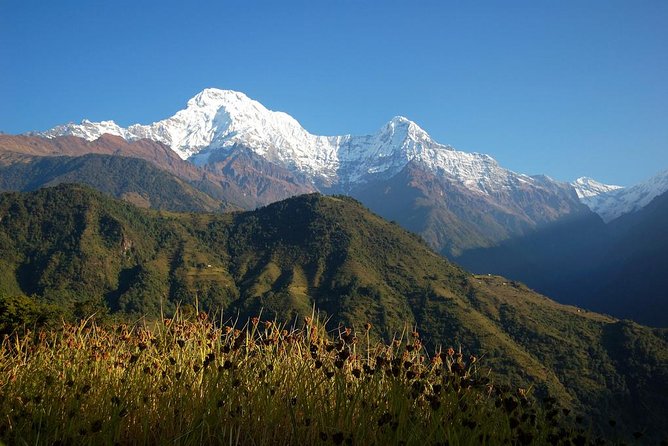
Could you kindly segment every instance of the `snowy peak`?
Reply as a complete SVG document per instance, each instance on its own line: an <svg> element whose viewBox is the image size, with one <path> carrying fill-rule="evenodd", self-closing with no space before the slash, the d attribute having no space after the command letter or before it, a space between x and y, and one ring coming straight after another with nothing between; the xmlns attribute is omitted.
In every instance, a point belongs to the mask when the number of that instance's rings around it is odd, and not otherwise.
<svg viewBox="0 0 668 446"><path fill-rule="evenodd" d="M432 140L428 133L420 127L414 122L402 116L396 116L389 121L380 131L381 134L388 133L392 138L402 142L409 140L416 142L423 142L432 141Z"/></svg>
<svg viewBox="0 0 668 446"><path fill-rule="evenodd" d="M602 184L591 180L594 184L593 190L595 190L597 185L603 186L612 189L604 190L598 193L592 193L587 196L580 196L580 192L576 184L580 179L576 180L573 184L582 202L587 205L590 209L600 215L606 223L628 213L634 212L641 209L651 202L654 198L668 191L668 169L643 182L627 188L622 188L618 186L600 185Z"/></svg>
<svg viewBox="0 0 668 446"><path fill-rule="evenodd" d="M98 122L93 122L85 119L79 124L70 123L57 126L45 132L37 133L37 135L49 138L66 135L70 135L80 137L90 141L96 140L104 134L109 134L119 136L127 139L127 131L111 120Z"/></svg>
<svg viewBox="0 0 668 446"><path fill-rule="evenodd" d="M591 197L610 192L615 190L622 189L622 186L604 184L588 177L580 177L570 184L575 188L578 197L582 200Z"/></svg>
<svg viewBox="0 0 668 446"><path fill-rule="evenodd" d="M458 181L476 193L493 194L528 184L541 187L538 181L502 168L491 157L482 154L461 152L433 140L428 133L414 122L402 116L394 117L373 135L320 136L309 133L292 117L286 113L269 110L260 103L237 91L206 88L190 99L183 110L166 119L148 125L136 124L123 129L112 121L94 122L87 121L56 127L40 135L50 137L69 134L92 140L107 132L131 140L145 138L164 143L173 149L181 158L190 160L196 164L206 164L213 152L241 147L252 151L268 161L310 178L316 185L344 190L377 179L387 178L399 172L410 162L418 163L425 168Z"/></svg>

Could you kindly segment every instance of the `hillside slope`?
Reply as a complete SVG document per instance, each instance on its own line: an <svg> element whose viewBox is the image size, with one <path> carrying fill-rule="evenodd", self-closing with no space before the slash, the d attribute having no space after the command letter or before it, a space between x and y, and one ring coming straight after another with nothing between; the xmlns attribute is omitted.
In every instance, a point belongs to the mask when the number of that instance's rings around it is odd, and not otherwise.
<svg viewBox="0 0 668 446"><path fill-rule="evenodd" d="M118 136L104 134L91 141L75 136L64 136L48 139L34 136L16 135L0 135L0 164L9 165L21 161L21 155L34 157L79 156L90 154L121 156L148 161L159 169L172 174L215 199L229 204L230 208L252 209L270 201L263 196L256 197L246 192L247 185L243 183L244 179L226 175L213 169L202 169L180 158L167 146L159 142L146 139L128 141ZM281 199L290 195L282 195L278 192L271 195L271 200ZM297 189L296 193L313 191L311 189Z"/></svg>
<svg viewBox="0 0 668 446"><path fill-rule="evenodd" d="M208 309L223 308L228 317L258 315L286 320L310 314L313 305L330 317L330 329L339 323L359 328L367 321L372 322L375 332L386 339L416 325L428 347L462 345L465 351L479 355L484 368L491 367L497 380L533 387L538 394L548 393L589 416L598 427L604 426L610 416L616 418L621 425L663 433L662 416L666 412L668 346L666 333L555 303L517 283L497 277L473 276L434 253L417 237L375 215L350 198L308 195L286 200L252 212L221 215L174 214L140 209L79 186L64 185L27 194L9 193L0 195L0 293L6 296L34 296L37 305L57 305L65 311L83 316L96 310L156 316L173 311L177 303ZM632 404L641 398L643 407Z"/></svg>
<svg viewBox="0 0 668 446"><path fill-rule="evenodd" d="M653 326L668 327L668 234L665 229L668 225L668 192L656 198L641 210L623 216L606 224L596 215L569 220L546 228L531 235L511 240L496 247L469 251L456 260L466 267L475 272L499 274L521 281L561 302L580 305L595 311L609 313L621 318L628 318Z"/></svg>
<svg viewBox="0 0 668 446"><path fill-rule="evenodd" d="M178 211L195 211L212 212L235 208L210 197L174 175L159 169L146 160L112 155L91 154L75 157L61 156L45 157L34 157L17 154L11 157L6 152L0 160L0 191L29 191L62 183L75 183L84 184L114 197L123 199L142 207Z"/></svg>

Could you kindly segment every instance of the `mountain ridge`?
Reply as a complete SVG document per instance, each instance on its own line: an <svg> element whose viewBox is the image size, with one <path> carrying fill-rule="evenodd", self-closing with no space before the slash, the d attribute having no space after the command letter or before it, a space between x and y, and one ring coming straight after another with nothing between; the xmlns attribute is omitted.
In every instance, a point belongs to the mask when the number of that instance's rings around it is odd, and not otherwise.
<svg viewBox="0 0 668 446"><path fill-rule="evenodd" d="M421 196L434 207L432 214L436 215L421 233L434 242L432 246L447 255L455 255L465 249L491 245L566 216L587 211L572 187L543 176L530 176L516 173L502 167L490 155L463 152L435 141L415 123L402 116L395 116L375 134L363 136L320 136L309 134L296 120L285 113L271 111L242 93L225 90L206 89L188 101L187 107L168 119L146 126L132 126L117 131L129 138L152 138L162 142L206 172L225 177L235 190L241 204L248 209L302 193L318 191L329 194L346 194L362 199L369 207L379 210L387 196L379 191L383 184L392 183L393 190L412 187L423 180L431 183L419 187ZM40 135L50 137L65 133L75 133L91 138L113 127L106 123L97 128L94 123L87 122L80 126L74 125L54 129ZM486 222L472 239L466 240L461 234L468 232L463 225L477 221ZM396 216L396 211L382 214L409 228L411 216ZM453 212L461 220L451 232L443 223L452 219L443 213ZM416 176L403 180L407 167ZM477 203L475 209L467 210L467 202ZM404 203L403 208L417 207L417 203ZM510 230L498 230L507 223ZM406 191L404 199L414 192Z"/></svg>
<svg viewBox="0 0 668 446"><path fill-rule="evenodd" d="M436 142L415 123L402 116L396 116L374 134L358 136L347 135L335 136L320 136L309 133L296 120L286 113L268 110L260 103L239 92L209 88L204 90L189 100L186 107L170 118L147 125L134 124L123 130L110 120L98 124L86 121L81 124L68 124L34 134L50 138L67 134L73 134L91 140L110 132L130 140L144 138L159 141L169 146L183 158L191 158L196 165L204 165L212 151L237 145L246 147L266 159L310 176L318 186L335 189L337 184L344 189L350 185L368 182L373 177L387 178L397 173L410 161L419 161L432 171L441 171L457 179L473 191L485 194L501 191L519 183L532 183L532 177L503 169L490 155L457 151L453 147Z"/></svg>
<svg viewBox="0 0 668 446"><path fill-rule="evenodd" d="M629 187L624 188L619 186L606 185L587 178L581 178L571 184L578 190L578 195L582 194L581 199L590 209L600 215L606 223L610 222L626 214L637 212L649 204L655 198L668 191L668 169L660 172L647 179Z"/></svg>
<svg viewBox="0 0 668 446"><path fill-rule="evenodd" d="M188 212L218 212L236 210L237 208L200 191L177 176L158 168L147 160L115 155L90 153L78 156L34 156L0 151L0 191L30 191L63 183L75 183L87 185L117 198L121 198L140 206L166 210Z"/></svg>

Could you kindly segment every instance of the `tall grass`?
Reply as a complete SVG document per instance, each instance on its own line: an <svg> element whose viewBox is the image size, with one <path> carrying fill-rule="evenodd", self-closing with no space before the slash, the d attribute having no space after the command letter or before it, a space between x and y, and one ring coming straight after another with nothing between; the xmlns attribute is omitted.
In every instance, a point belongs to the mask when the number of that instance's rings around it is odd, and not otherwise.
<svg viewBox="0 0 668 446"><path fill-rule="evenodd" d="M581 434L562 426L553 410L540 410L522 390L499 389L476 371L476 358L465 358L452 348L428 356L417 333L408 334L388 344L371 342L373 328L368 324L360 333L341 328L327 334L321 324L307 317L302 327L289 329L274 322L252 319L242 326L215 324L204 313L187 321L180 316L152 324L118 325L103 328L88 320L76 325L65 324L60 330L33 332L5 337L0 347L0 439L9 445L120 444L226 444L278 445L283 444L446 444L455 445L504 444L546 444L561 440L585 440Z"/></svg>

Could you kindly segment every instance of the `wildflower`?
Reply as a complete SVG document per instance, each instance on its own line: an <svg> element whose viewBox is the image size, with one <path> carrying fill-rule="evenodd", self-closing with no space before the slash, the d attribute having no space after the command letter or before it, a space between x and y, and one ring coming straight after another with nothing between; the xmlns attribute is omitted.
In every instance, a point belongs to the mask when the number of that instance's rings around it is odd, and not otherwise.
<svg viewBox="0 0 668 446"><path fill-rule="evenodd" d="M251 322L253 326L257 326L259 322L259 318L257 317L253 317L252 319L251 317Z"/></svg>
<svg viewBox="0 0 668 446"><path fill-rule="evenodd" d="M452 371L461 376L464 376L466 372L466 370L464 364L457 362L459 363L455 363L452 368Z"/></svg>
<svg viewBox="0 0 668 446"><path fill-rule="evenodd" d="M447 351L447 355L450 357L453 357L455 353L455 350L451 347L449 347Z"/></svg>

